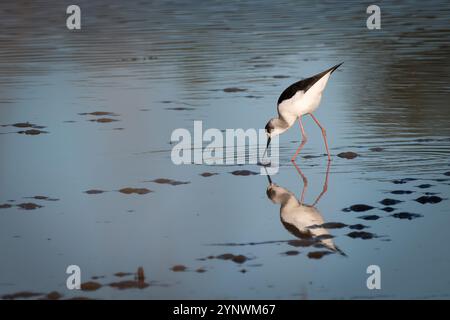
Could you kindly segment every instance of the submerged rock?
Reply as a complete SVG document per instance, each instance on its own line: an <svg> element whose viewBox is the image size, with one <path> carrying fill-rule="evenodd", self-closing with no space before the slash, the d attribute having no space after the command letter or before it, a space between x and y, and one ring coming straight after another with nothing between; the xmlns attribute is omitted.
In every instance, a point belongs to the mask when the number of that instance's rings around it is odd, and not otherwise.
<svg viewBox="0 0 450 320"><path fill-rule="evenodd" d="M333 252L327 251L313 251L315 252L310 252L307 254L308 258L313 259L321 259L323 256L331 254Z"/></svg>
<svg viewBox="0 0 450 320"><path fill-rule="evenodd" d="M364 240L371 239L375 237L377 237L372 233L371 233L363 231L355 231L347 234L347 236L355 239L356 238L362 239Z"/></svg>
<svg viewBox="0 0 450 320"><path fill-rule="evenodd" d="M348 159L353 159L357 157L358 155L357 153L353 152L349 151L351 152L342 152L336 155L339 156L337 157Z"/></svg>
<svg viewBox="0 0 450 320"><path fill-rule="evenodd" d="M406 194L410 194L414 192L415 191L405 190L395 190L390 192L393 194L399 195Z"/></svg>
<svg viewBox="0 0 450 320"><path fill-rule="evenodd" d="M22 204L18 204L17 207L18 207L25 210L32 210L43 207L34 203L20 203Z"/></svg>
<svg viewBox="0 0 450 320"><path fill-rule="evenodd" d="M31 135L37 135L45 133L49 133L48 132L37 129L28 129L30 130L20 131L16 132L20 134Z"/></svg>
<svg viewBox="0 0 450 320"><path fill-rule="evenodd" d="M183 272L187 270L187 267L183 265L176 265L172 267L171 270L175 272Z"/></svg>
<svg viewBox="0 0 450 320"><path fill-rule="evenodd" d="M87 194L100 194L106 192L106 191L95 189L91 189L84 192Z"/></svg>
<svg viewBox="0 0 450 320"><path fill-rule="evenodd" d="M203 177L208 177L216 175L218 175L218 173L215 173L206 172L199 174Z"/></svg>
<svg viewBox="0 0 450 320"><path fill-rule="evenodd" d="M103 286L99 283L92 281L88 281L90 282L82 283L81 286L81 290L86 291L93 291L97 290Z"/></svg>
<svg viewBox="0 0 450 320"><path fill-rule="evenodd" d="M423 189L429 188L433 186L434 185L428 184L422 184L415 187L417 187Z"/></svg>
<svg viewBox="0 0 450 320"><path fill-rule="evenodd" d="M422 204L435 204L441 202L443 199L441 197L435 196L422 196L414 200Z"/></svg>
<svg viewBox="0 0 450 320"><path fill-rule="evenodd" d="M364 215L366 216L362 216L358 217L358 218L366 220L371 220L369 221L377 220L381 217L377 215Z"/></svg>
<svg viewBox="0 0 450 320"><path fill-rule="evenodd" d="M237 170L230 173L236 176L243 176L256 175L259 173L247 170Z"/></svg>
<svg viewBox="0 0 450 320"><path fill-rule="evenodd" d="M230 87L228 88L223 89L224 92L229 93L240 92L244 92L248 90L246 89L235 87Z"/></svg>
<svg viewBox="0 0 450 320"><path fill-rule="evenodd" d="M360 224L357 224L349 226L349 229L360 230L367 228L368 228L367 226Z"/></svg>
<svg viewBox="0 0 450 320"><path fill-rule="evenodd" d="M152 192L154 192L146 188L134 188L126 187L128 188L123 188L118 191L124 194L136 194L143 195Z"/></svg>
<svg viewBox="0 0 450 320"><path fill-rule="evenodd" d="M404 184L408 182L414 181L418 180L414 178L405 178L403 179L396 179L391 181L392 183L397 184Z"/></svg>
<svg viewBox="0 0 450 320"><path fill-rule="evenodd" d="M38 293L26 291L22 291L16 293L3 295L2 298L2 299L7 300L24 299L31 298L44 295L42 293Z"/></svg>
<svg viewBox="0 0 450 320"><path fill-rule="evenodd" d="M353 205L348 208L343 209L343 211L347 212L351 211L358 212L362 212L367 211L375 208L369 205L361 204L356 204L354 205Z"/></svg>
<svg viewBox="0 0 450 320"><path fill-rule="evenodd" d="M389 198L385 199L379 202L382 204L386 206L389 206L397 204L402 202L404 201L394 199L390 199Z"/></svg>
<svg viewBox="0 0 450 320"><path fill-rule="evenodd" d="M422 217L422 215L413 213L404 212L400 212L400 213L393 214L392 216L399 219L406 219L411 220L417 218Z"/></svg>
<svg viewBox="0 0 450 320"><path fill-rule="evenodd" d="M173 186L185 184L189 184L191 182L176 181L171 179L161 178L157 178L159 179L151 180L151 182L152 182L160 184L166 184L173 185Z"/></svg>
<svg viewBox="0 0 450 320"><path fill-rule="evenodd" d="M290 250L283 253L283 254L288 256L292 256L300 254L299 253L299 251L295 250Z"/></svg>

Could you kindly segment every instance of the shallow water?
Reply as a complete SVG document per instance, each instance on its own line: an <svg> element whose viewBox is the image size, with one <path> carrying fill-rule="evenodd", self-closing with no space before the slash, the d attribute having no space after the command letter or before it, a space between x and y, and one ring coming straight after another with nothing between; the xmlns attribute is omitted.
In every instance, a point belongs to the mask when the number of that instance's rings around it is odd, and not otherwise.
<svg viewBox="0 0 450 320"><path fill-rule="evenodd" d="M194 1L125 2L78 1L82 14L82 31L70 32L65 27L65 6L45 1L1 3L0 80L0 206L0 295L26 291L42 293L57 291L65 297L120 298L278 298L296 299L337 298L448 298L450 293L450 257L445 245L450 239L446 228L450 225L449 198L450 115L448 111L450 36L448 28L449 2L382 4L382 30L366 30L366 5L343 2L301 5L296 1L254 1L208 1L208 6ZM177 128L192 129L194 120L202 120L205 128L262 128L276 112L275 105L280 92L292 82L319 72L343 60L345 64L333 74L316 115L327 130L333 160L328 172L328 188L313 209L324 222L340 222L346 226L327 229L334 238L315 241L299 240L280 219L280 205L272 202L266 193L269 181L263 175L231 175L234 170L260 171L256 165L231 166L173 165L170 156L172 131ZM322 191L328 170L321 133L310 118L303 120L309 139L297 162L305 181L289 160L298 145L299 131L295 126L280 138L280 172L272 178L273 182L299 199L307 179L304 203L311 205ZM72 264L81 266L83 283L97 276L103 287L92 291L67 291L65 269ZM381 266L382 290L368 290L366 268L372 264ZM108 284L131 279L140 265L145 271L146 286L132 284L121 290ZM365 212L342 211L358 203L375 207ZM423 204L415 200L423 196L441 198L440 202ZM355 151L359 156L350 160L337 157L337 153ZM385 198L403 201L392 206L379 203ZM362 231L349 228L357 224L367 226ZM34 135L17 131L41 130ZM88 114L97 111L112 112L105 115ZM118 272L132 273L124 277L114 276ZM386 206L396 209L390 213L382 210ZM46 196L51 199L29 199L35 196ZM200 176L204 172L217 173L208 177ZM330 251L330 242L340 250Z"/></svg>

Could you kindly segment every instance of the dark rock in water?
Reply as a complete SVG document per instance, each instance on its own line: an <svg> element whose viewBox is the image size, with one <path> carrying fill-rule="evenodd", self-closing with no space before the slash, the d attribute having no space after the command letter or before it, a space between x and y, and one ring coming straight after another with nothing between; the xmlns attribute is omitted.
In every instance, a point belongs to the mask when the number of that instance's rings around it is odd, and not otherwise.
<svg viewBox="0 0 450 320"><path fill-rule="evenodd" d="M291 78L289 76L285 75L274 75L273 77L274 79L278 79Z"/></svg>
<svg viewBox="0 0 450 320"><path fill-rule="evenodd" d="M389 206L397 204L403 202L403 201L398 200L394 199L390 199L389 198L385 199L379 202L382 204L386 206Z"/></svg>
<svg viewBox="0 0 450 320"><path fill-rule="evenodd" d="M232 254L226 253L228 254L223 254L216 257L217 259L226 260L230 260L234 258L234 255Z"/></svg>
<svg viewBox="0 0 450 320"><path fill-rule="evenodd" d="M295 250L290 250L283 253L285 255L291 256L298 255L299 253L299 251Z"/></svg>
<svg viewBox="0 0 450 320"><path fill-rule="evenodd" d="M421 217L423 216L419 214L404 212L400 212L402 213L397 213L392 215L393 217L401 219L406 219L410 220Z"/></svg>
<svg viewBox="0 0 450 320"><path fill-rule="evenodd" d="M427 204L427 203L431 204L435 204L441 202L443 199L437 196L422 196L414 200L422 204Z"/></svg>
<svg viewBox="0 0 450 320"><path fill-rule="evenodd" d="M353 159L357 157L358 155L357 153L353 152L342 152L337 155L337 156L341 158L349 159Z"/></svg>
<svg viewBox="0 0 450 320"><path fill-rule="evenodd" d="M380 210L382 210L386 212L391 212L397 209L393 208L394 207L385 207Z"/></svg>
<svg viewBox="0 0 450 320"><path fill-rule="evenodd" d="M314 252L309 252L307 256L311 259L321 259L323 256L331 254L333 252L327 251L316 251Z"/></svg>
<svg viewBox="0 0 450 320"><path fill-rule="evenodd" d="M422 184L415 187L419 188L424 189L432 187L434 185L428 184Z"/></svg>
<svg viewBox="0 0 450 320"><path fill-rule="evenodd" d="M87 194L100 194L106 192L102 190L93 189L91 189L84 192Z"/></svg>
<svg viewBox="0 0 450 320"><path fill-rule="evenodd" d="M0 209L5 209L10 208L13 206L9 204L0 204Z"/></svg>
<svg viewBox="0 0 450 320"><path fill-rule="evenodd" d="M63 297L62 296L59 292L53 291L49 293L45 296L45 299L50 300L58 300Z"/></svg>
<svg viewBox="0 0 450 320"><path fill-rule="evenodd" d="M216 257L217 259L224 260L230 260L236 263L241 264L248 260L248 259L246 256L242 255L235 255L227 253L228 254L223 254Z"/></svg>
<svg viewBox="0 0 450 320"><path fill-rule="evenodd" d="M108 123L118 121L120 120L109 118L97 118L99 119L94 119L88 120L92 122L104 123Z"/></svg>
<svg viewBox="0 0 450 320"><path fill-rule="evenodd" d="M367 240L367 239L371 239L375 237L377 237L372 233L361 231L353 231L355 232L348 233L347 236L348 236L355 239L356 238Z"/></svg>
<svg viewBox="0 0 450 320"><path fill-rule="evenodd" d="M259 173L247 170L237 170L230 173L236 176L243 176L256 175Z"/></svg>
<svg viewBox="0 0 450 320"><path fill-rule="evenodd" d="M377 220L381 217L377 215L364 215L366 216L362 216L358 217L358 218L366 220Z"/></svg>
<svg viewBox="0 0 450 320"><path fill-rule="evenodd" d="M337 222L329 222L321 225L314 225L307 227L310 229L322 228L331 229L337 229L346 227L347 225L343 223Z"/></svg>
<svg viewBox="0 0 450 320"><path fill-rule="evenodd" d="M197 273L202 273L206 272L206 270L202 268L199 268L195 270Z"/></svg>
<svg viewBox="0 0 450 320"><path fill-rule="evenodd" d="M118 115L112 112L104 111L94 111L96 112L84 113L79 113L79 115L84 115L101 116L116 116Z"/></svg>
<svg viewBox="0 0 450 320"><path fill-rule="evenodd" d="M22 204L18 204L17 207L18 207L25 210L32 210L43 207L34 203L20 203Z"/></svg>
<svg viewBox="0 0 450 320"><path fill-rule="evenodd" d="M43 133L47 133L49 132L39 130L37 129L30 129L28 130L22 131L18 131L19 134L32 135L38 135Z"/></svg>
<svg viewBox="0 0 450 320"><path fill-rule="evenodd" d="M175 272L182 272L188 270L186 269L188 268L183 265L176 265L172 267L171 270Z"/></svg>
<svg viewBox="0 0 450 320"><path fill-rule="evenodd" d="M12 294L7 294L2 296L1 298L5 300L24 299L31 298L43 295L42 293L37 293L26 291L22 291Z"/></svg>
<svg viewBox="0 0 450 320"><path fill-rule="evenodd" d="M123 188L118 191L124 194L136 194L143 195L152 192L154 192L150 190L145 188L134 188L126 187L128 188Z"/></svg>
<svg viewBox="0 0 450 320"><path fill-rule="evenodd" d="M136 274L136 277L137 281L143 282L145 280L145 276L144 269L143 267L138 267Z"/></svg>
<svg viewBox="0 0 450 320"><path fill-rule="evenodd" d="M450 176L450 171L446 172L443 174L446 176Z"/></svg>
<svg viewBox="0 0 450 320"><path fill-rule="evenodd" d="M375 152L380 152L384 150L384 148L378 147L372 147L374 148L370 148L369 150Z"/></svg>
<svg viewBox="0 0 450 320"><path fill-rule="evenodd" d="M109 284L110 287L121 290L130 289L143 289L148 287L150 285L147 283L142 281L128 280L126 281L117 282Z"/></svg>
<svg viewBox="0 0 450 320"><path fill-rule="evenodd" d="M50 198L46 196L32 196L34 197L30 197L30 198L38 200L53 201L59 201L59 199L55 198Z"/></svg>
<svg viewBox="0 0 450 320"><path fill-rule="evenodd" d="M228 88L223 89L224 92L229 93L240 92L244 92L248 90L246 89L234 87L230 87Z"/></svg>
<svg viewBox="0 0 450 320"><path fill-rule="evenodd" d="M165 108L166 110L179 111L190 111L195 110L195 108L187 107L173 107L169 108Z"/></svg>
<svg viewBox="0 0 450 320"><path fill-rule="evenodd" d="M395 190L390 192L393 194L399 195L406 194L410 194L414 192L415 191L403 190Z"/></svg>
<svg viewBox="0 0 450 320"><path fill-rule="evenodd" d="M403 179L396 179L391 181L392 183L397 184L404 184L408 182L414 181L418 180L414 178L405 178Z"/></svg>
<svg viewBox="0 0 450 320"><path fill-rule="evenodd" d="M349 228L352 229L357 230L361 230L367 228L367 226L360 224L356 224L354 225L350 225Z"/></svg>
<svg viewBox="0 0 450 320"><path fill-rule="evenodd" d="M152 182L160 184L169 184L174 186L179 185L185 184L189 184L191 182L176 181L171 179L161 178L157 178L159 179L151 180L151 182Z"/></svg>
<svg viewBox="0 0 450 320"><path fill-rule="evenodd" d="M84 283L81 284L81 290L86 291L93 291L97 290L103 286L99 283L91 281L88 282Z"/></svg>
<svg viewBox="0 0 450 320"><path fill-rule="evenodd" d="M343 211L348 212L352 211L357 212L362 212L367 211L375 208L369 205L361 204L355 204L357 205L353 205L348 208L343 209Z"/></svg>
<svg viewBox="0 0 450 320"><path fill-rule="evenodd" d="M218 173L215 173L206 172L199 174L203 177L208 177L216 175L218 175Z"/></svg>
<svg viewBox="0 0 450 320"><path fill-rule="evenodd" d="M132 275L132 273L126 272L118 272L114 274L114 276L119 277L123 277Z"/></svg>
<svg viewBox="0 0 450 320"><path fill-rule="evenodd" d="M312 159L322 157L319 155L306 155L302 156L304 159ZM298 143L298 141L293 141L293 143Z"/></svg>
<svg viewBox="0 0 450 320"><path fill-rule="evenodd" d="M232 258L233 263L234 262L240 264L244 263L247 259L247 257L243 255L237 255Z"/></svg>
<svg viewBox="0 0 450 320"><path fill-rule="evenodd" d="M27 122L23 123L17 123L10 125L12 126L20 128L34 127L35 126L31 123Z"/></svg>

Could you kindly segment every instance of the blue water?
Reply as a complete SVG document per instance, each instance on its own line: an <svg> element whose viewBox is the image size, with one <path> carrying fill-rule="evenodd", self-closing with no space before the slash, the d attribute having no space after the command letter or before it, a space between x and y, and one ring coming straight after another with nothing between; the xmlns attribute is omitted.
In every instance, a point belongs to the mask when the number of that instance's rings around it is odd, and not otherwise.
<svg viewBox="0 0 450 320"><path fill-rule="evenodd" d="M65 28L66 5L45 1L1 3L0 88L0 203L12 206L0 210L0 295L26 291L42 293L57 291L65 298L80 296L95 298L276 298L293 299L408 298L448 298L450 291L450 257L444 245L449 242L449 176L450 134L448 104L449 92L450 4L444 1L420 2L381 3L382 21L381 30L367 30L365 10L369 4L343 1L314 4L308 1L247 1L160 1L154 2L78 1L82 14L82 30L70 31ZM262 175L236 176L229 173L236 170L260 171L257 165L232 166L174 165L170 157L170 135L175 128L193 129L193 121L201 120L205 129L262 128L275 115L278 96L292 82L308 77L344 60L344 64L333 74L316 115L327 130L332 157L327 191L315 207L325 222L340 222L347 225L362 224L376 237L368 240L349 238L350 228L329 229L335 243L347 256L334 253L313 260L310 253L326 249L314 247L294 247L290 241L297 239L280 221L280 206L271 202L266 195L267 179ZM311 205L323 189L327 165L321 132L308 116L303 122L309 139L297 162L308 181L304 202ZM304 182L289 160L298 145L300 133L296 125L280 138L280 171L271 180L300 198ZM83 283L96 276L103 287L92 292L67 290L65 269L72 264L81 266ZM134 278L113 276L118 272L135 272L141 265L145 271L148 288L120 290L110 287L110 283ZM368 290L366 268L372 264L381 266L382 290ZM16 133L28 129L10 125L26 122L45 127L37 136ZM249 259L242 263L206 257L224 254L244 255ZM125 194L116 191L124 187L146 188L154 191L143 195ZM439 203L422 204L414 200L428 192L442 199ZM376 207L368 212L345 212L341 210L360 203ZM391 213L382 211L384 198L402 200ZM188 183L174 186L149 182L160 177ZM402 212L422 215L410 220L390 216ZM360 156L350 160L336 156L345 151L354 151ZM32 210L21 209L15 205L30 202L43 206ZM79 115L97 111L116 113L108 116ZM183 273L170 270L176 264L188 267ZM418 179L395 185L392 180L407 178ZM379 220L361 220L363 215L379 215ZM108 191L100 194L85 194L90 188ZM119 120L106 123L87 121L101 118ZM44 195L59 201L26 198ZM414 191L409 194L389 194L395 190ZM296 256L283 254L290 250L300 251ZM224 92L227 87L246 91ZM199 175L205 172L218 173L209 177Z"/></svg>

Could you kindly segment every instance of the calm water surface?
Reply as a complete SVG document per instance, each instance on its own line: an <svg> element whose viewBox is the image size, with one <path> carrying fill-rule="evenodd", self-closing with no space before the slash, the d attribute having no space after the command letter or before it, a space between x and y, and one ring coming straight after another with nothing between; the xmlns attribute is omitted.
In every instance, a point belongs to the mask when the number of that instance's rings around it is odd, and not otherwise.
<svg viewBox="0 0 450 320"><path fill-rule="evenodd" d="M65 298L84 296L95 298L267 298L301 299L334 298L448 298L450 294L450 256L445 244L449 242L450 141L449 110L450 3L446 1L382 3L382 30L370 31L365 27L368 3L326 2L315 4L292 1L152 1L79 1L82 12L82 31L72 32L65 29L66 3L14 1L0 3L0 69L0 295L26 291L37 293L59 292ZM275 105L281 91L291 83L319 72L341 61L346 62L332 77L316 115L327 129L333 160L328 171L321 133L310 118L303 120L309 140L297 163L303 177L289 160L299 142L299 130L295 126L280 138L280 172L272 178L278 189L268 191L268 179L260 175L237 176L230 173L236 170L260 171L258 166L173 165L170 158L172 131L177 128L193 129L193 120L202 120L205 128L262 128L276 112ZM96 291L67 291L65 268L72 263L81 266L83 282L96 281L104 286ZM302 239L289 222L306 220L310 213L328 226L312 229L315 236ZM117 278L116 272L135 273L138 267L144 267L147 286L122 290L108 284L133 279L133 274ZM366 267L373 264L382 267L382 290L366 289ZM283 216L283 201L299 204L304 189L304 201L298 215ZM126 187L150 189L146 194L125 194L117 191ZM371 210L357 212L343 209L360 204L371 206ZM347 150L360 155L350 161L336 156ZM188 183L172 185L151 181L160 178ZM328 178L328 189L314 205ZM84 192L93 189L107 191L96 195ZM175 273L173 266L184 265L186 270ZM105 115L87 114L98 111L111 112ZM207 172L216 174L208 177L200 175ZM433 202L423 204L417 198Z"/></svg>

